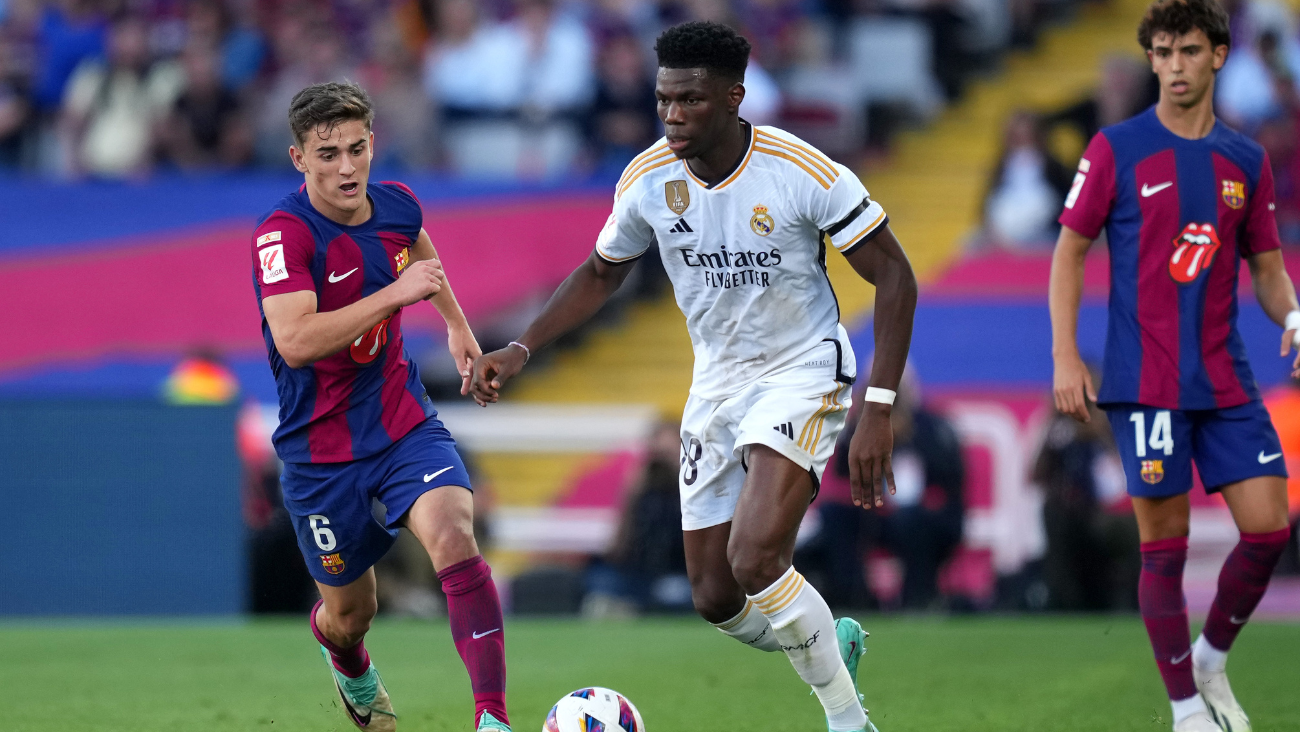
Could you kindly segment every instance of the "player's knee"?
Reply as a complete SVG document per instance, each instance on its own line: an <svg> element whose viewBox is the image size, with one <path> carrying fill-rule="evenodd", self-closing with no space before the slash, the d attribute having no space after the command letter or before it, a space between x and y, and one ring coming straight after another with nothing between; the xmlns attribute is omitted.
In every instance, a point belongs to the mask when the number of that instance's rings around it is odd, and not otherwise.
<svg viewBox="0 0 1300 732"><path fill-rule="evenodd" d="M472 522L458 523L446 527L435 535L428 548L429 553L435 567L447 567L472 558L479 554L473 531Z"/></svg>
<svg viewBox="0 0 1300 732"><path fill-rule="evenodd" d="M760 546L738 545L733 543L728 549L728 560L737 583L749 594L753 595L765 589L780 578L789 567L788 562L783 562L780 553Z"/></svg>
<svg viewBox="0 0 1300 732"><path fill-rule="evenodd" d="M716 624L725 622L736 616L744 608L744 597L738 597L733 594L720 591L707 583L700 583L692 582L692 599L695 610L706 621Z"/></svg>

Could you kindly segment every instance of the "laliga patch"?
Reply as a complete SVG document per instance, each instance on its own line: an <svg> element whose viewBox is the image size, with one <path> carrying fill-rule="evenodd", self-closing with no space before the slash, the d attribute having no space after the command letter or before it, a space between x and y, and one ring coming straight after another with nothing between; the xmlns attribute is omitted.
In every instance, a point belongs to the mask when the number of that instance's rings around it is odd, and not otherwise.
<svg viewBox="0 0 1300 732"><path fill-rule="evenodd" d="M1182 284L1192 283L1204 271L1209 269L1216 253L1221 245L1214 226L1208 223L1203 224L1189 223L1174 241L1175 249L1170 259L1169 270L1172 278Z"/></svg>
<svg viewBox="0 0 1300 732"><path fill-rule="evenodd" d="M263 284L270 284L287 279L289 275L285 264L283 244L276 244L258 252L261 266Z"/></svg>
<svg viewBox="0 0 1300 732"><path fill-rule="evenodd" d="M345 570L345 563L340 553L319 555L323 567L327 573L334 575L342 574Z"/></svg>
<svg viewBox="0 0 1300 732"><path fill-rule="evenodd" d="M258 237L256 241L257 248L273 242L280 241L282 237L282 231L273 231L275 232L270 232Z"/></svg>
<svg viewBox="0 0 1300 732"><path fill-rule="evenodd" d="M1221 180L1222 186L1222 198L1226 205L1234 209L1239 209L1243 207L1246 202L1245 182L1226 180Z"/></svg>

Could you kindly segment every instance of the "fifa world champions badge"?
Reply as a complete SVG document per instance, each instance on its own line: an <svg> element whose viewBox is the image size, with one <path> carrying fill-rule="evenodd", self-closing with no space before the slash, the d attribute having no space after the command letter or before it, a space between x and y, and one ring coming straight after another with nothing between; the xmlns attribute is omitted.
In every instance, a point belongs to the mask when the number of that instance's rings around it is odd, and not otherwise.
<svg viewBox="0 0 1300 732"><path fill-rule="evenodd" d="M766 237L771 234L774 229L775 225L773 218L768 213L768 208L760 204L753 208L753 215L750 221L751 228L757 235Z"/></svg>
<svg viewBox="0 0 1300 732"><path fill-rule="evenodd" d="M1164 478L1163 464L1163 460L1145 460L1141 461L1141 470L1140 474L1143 481L1149 484L1155 484L1160 482Z"/></svg>
<svg viewBox="0 0 1300 732"><path fill-rule="evenodd" d="M327 573L334 575L340 574L344 572L346 567L340 553L333 553L320 555L320 559L323 567Z"/></svg>
<svg viewBox="0 0 1300 732"><path fill-rule="evenodd" d="M1240 209L1246 204L1246 194L1244 182L1224 179L1222 182L1222 198L1226 205L1233 209Z"/></svg>
<svg viewBox="0 0 1300 732"><path fill-rule="evenodd" d="M682 180L673 180L665 183L665 198L667 206L675 215L681 215L686 211L690 204L690 195L689 188L686 181Z"/></svg>

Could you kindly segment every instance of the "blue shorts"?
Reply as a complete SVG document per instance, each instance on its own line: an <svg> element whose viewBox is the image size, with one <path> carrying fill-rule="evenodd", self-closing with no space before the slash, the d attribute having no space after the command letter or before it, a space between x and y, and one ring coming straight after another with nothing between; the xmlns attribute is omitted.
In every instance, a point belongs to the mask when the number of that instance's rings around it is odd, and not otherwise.
<svg viewBox="0 0 1300 732"><path fill-rule="evenodd" d="M1136 404L1114 404L1105 406L1123 465L1129 494L1136 497L1157 498L1187 493L1192 488L1192 466L1194 462L1208 493L1213 493L1228 485L1257 476L1287 476L1279 439L1264 404L1258 400L1234 407L1209 410L1167 410Z"/></svg>
<svg viewBox="0 0 1300 732"><path fill-rule="evenodd" d="M449 432L436 417L431 417L384 450L363 459L341 463L285 463L281 479L285 505L292 518L300 548L313 578L326 585L343 586L356 580L386 553L395 541L400 523L416 500L427 491L443 486L460 486L471 490L469 476Z"/></svg>

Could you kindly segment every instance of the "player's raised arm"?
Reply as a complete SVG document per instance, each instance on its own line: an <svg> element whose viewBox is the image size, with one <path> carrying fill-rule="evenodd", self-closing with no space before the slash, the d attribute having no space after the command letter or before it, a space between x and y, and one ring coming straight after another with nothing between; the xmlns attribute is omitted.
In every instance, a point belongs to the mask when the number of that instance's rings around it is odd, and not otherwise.
<svg viewBox="0 0 1300 732"><path fill-rule="evenodd" d="M542 311L519 339L506 347L482 356L474 363L470 392L480 404L497 401L499 389L523 368L531 354L584 323L597 312L619 287L630 273L632 261L612 264L595 252L568 276L545 305Z"/></svg>
<svg viewBox="0 0 1300 732"><path fill-rule="evenodd" d="M1079 353L1077 345L1077 324L1083 288L1085 258L1093 240L1063 225L1053 254L1049 287L1049 302L1052 331L1052 352L1054 364L1054 402L1058 410L1083 422L1090 421L1088 400L1095 402L1097 397L1089 372Z"/></svg>
<svg viewBox="0 0 1300 732"><path fill-rule="evenodd" d="M340 309L327 312L317 312L317 295L312 289L265 296L261 303L278 352L291 368L301 368L340 351L398 309L427 298L442 288L442 272L440 264L435 258L411 264L396 281L371 295Z"/></svg>
<svg viewBox="0 0 1300 732"><path fill-rule="evenodd" d="M897 392L909 351L918 291L915 275L900 242L886 224L864 245L850 252L845 258L859 275L876 287L873 323L874 329L875 354L870 373L870 388ZM850 443L849 462L851 487L854 503L867 508L882 505L885 486L893 493L894 487L891 459L893 443L893 432L890 420L892 404L868 399L864 404L856 431Z"/></svg>
<svg viewBox="0 0 1300 732"><path fill-rule="evenodd" d="M435 307L443 318L447 326L448 347L462 379L461 395L468 394L473 363L483 353L453 292L444 269L441 289L427 298ZM413 261L438 260L438 254L426 230L421 229L416 241L411 247L411 257Z"/></svg>

